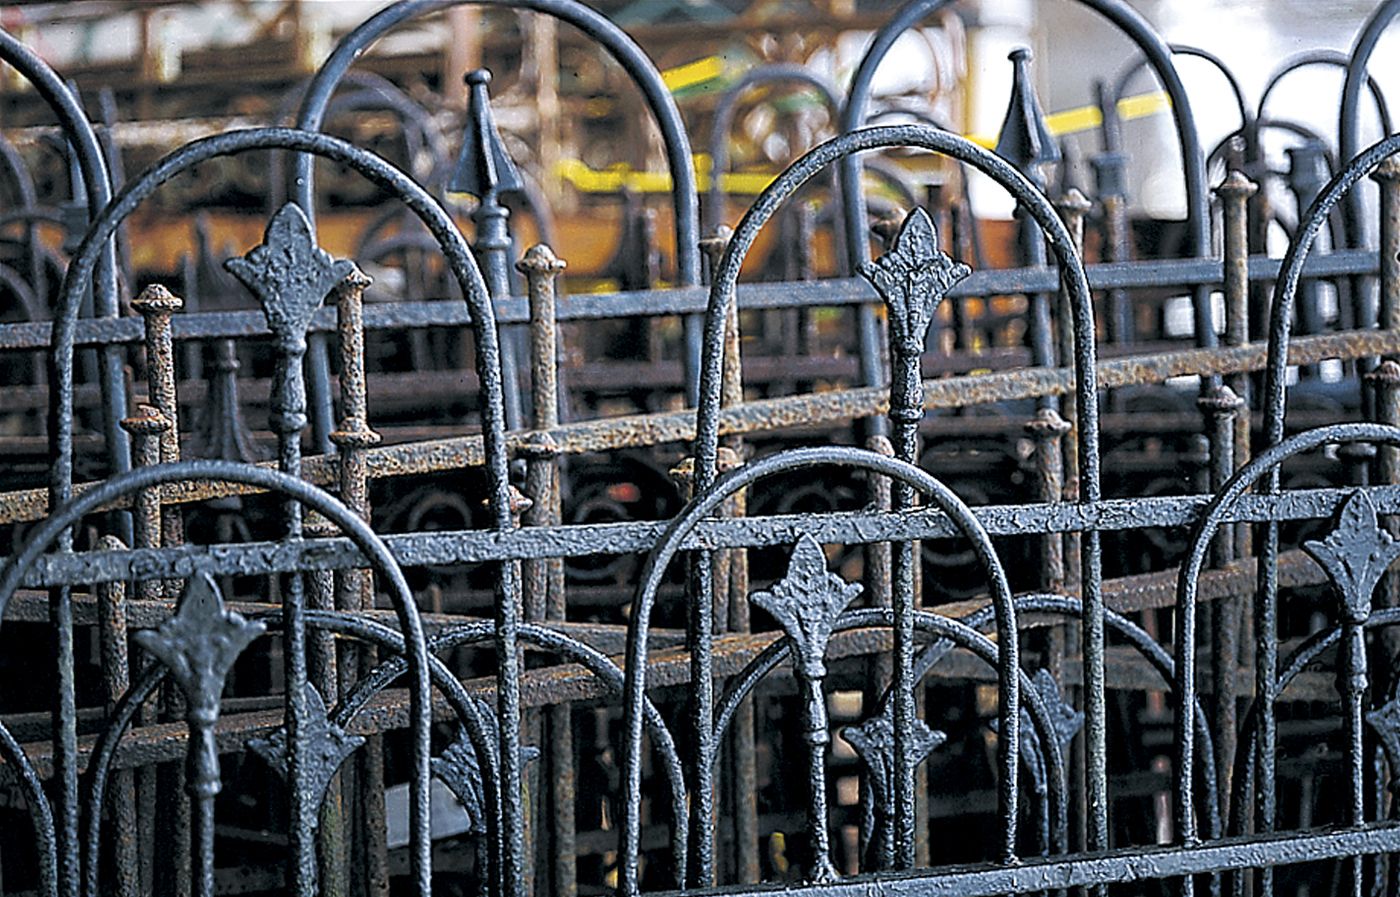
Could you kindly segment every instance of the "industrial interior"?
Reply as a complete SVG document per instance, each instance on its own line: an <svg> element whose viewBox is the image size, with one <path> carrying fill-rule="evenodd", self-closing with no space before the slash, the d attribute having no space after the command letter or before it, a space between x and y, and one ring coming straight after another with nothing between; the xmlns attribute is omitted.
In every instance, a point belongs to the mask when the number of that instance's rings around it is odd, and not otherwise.
<svg viewBox="0 0 1400 897"><path fill-rule="evenodd" d="M636 897L643 893L810 897L1042 895L1400 896L1400 262L1400 0L78 0L9 3L0 24L0 896Z"/></svg>

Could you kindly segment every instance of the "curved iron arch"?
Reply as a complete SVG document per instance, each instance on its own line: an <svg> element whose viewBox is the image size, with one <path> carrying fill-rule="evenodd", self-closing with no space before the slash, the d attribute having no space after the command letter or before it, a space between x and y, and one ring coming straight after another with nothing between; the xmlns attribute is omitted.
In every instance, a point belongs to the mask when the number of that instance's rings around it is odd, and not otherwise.
<svg viewBox="0 0 1400 897"><path fill-rule="evenodd" d="M230 132L196 141L170 154L131 182L106 206L85 237L67 271L53 333L50 376L51 450L55 462L50 481L51 506L60 506L72 495L73 336L82 286L93 268L96 254L126 216L163 182L207 159L259 149L280 149L323 156L347 165L402 200L438 240L448 264L461 287L472 318L477 348L476 366L482 389L481 413L492 527L501 531L512 527L504 434L503 395L494 311L479 271L459 230L437 201L408 176L380 158L333 137L291 129L271 128ZM515 658L512 623L519 617L519 590L514 565L504 564L498 567L497 596L506 619L502 629L502 716L518 717L519 696L513 673ZM518 786L519 765L513 751L503 751L507 786L504 790L507 822L523 825ZM61 536L62 551L71 547L71 534ZM502 727L502 741L515 736L510 727Z"/></svg>
<svg viewBox="0 0 1400 897"><path fill-rule="evenodd" d="M1339 119L1338 141L1339 155L1342 159L1350 159L1359 152L1359 133L1360 97L1362 86L1367 77L1369 61L1382 34L1400 13L1400 0L1386 0L1382 5L1378 5L1357 36L1352 48L1343 88ZM1347 203L1344 211L1353 246L1358 247L1365 245L1366 231L1358 199Z"/></svg>
<svg viewBox="0 0 1400 897"><path fill-rule="evenodd" d="M1048 797L1038 801L1037 811L1044 817L1051 833L1051 842L1045 846L1055 852L1063 852L1067 843L1066 820L1067 805L1062 760L1044 702L1024 672L1018 671L1021 690L1026 699L1031 720L1041 745L1050 744L1053 763L1046 765L1051 777ZM739 705L765 677L781 663L787 653L790 638L784 637L772 643L751 660L740 673L732 678L721 699L714 723L713 743L718 745ZM924 611L916 611L914 619L916 630L937 636L940 640L969 650L995 670L997 666L995 645L967 622ZM834 632L862 628L885 628L893 626L893 610L888 608L863 608L844 611L835 623ZM716 749L706 760L712 767L720 755Z"/></svg>
<svg viewBox="0 0 1400 897"><path fill-rule="evenodd" d="M79 174L86 190L89 219L94 221L112 197L112 184L105 154L95 131L76 97L59 76L38 54L7 31L0 27L0 60L13 67L26 79L57 116L62 133L75 154ZM118 422L127 415L127 400L121 354L116 346L102 351L103 428L111 469L120 474L130 468L130 443L128 435ZM94 304L97 316L113 318L119 316L115 233L105 240L95 268Z"/></svg>
<svg viewBox="0 0 1400 897"><path fill-rule="evenodd" d="M817 93L835 121L840 109L835 87L829 80L805 67L797 64L767 64L750 69L737 81L729 86L717 101L708 148L711 163L709 187L705 209L705 225L710 230L722 223L721 207L724 197L719 181L728 168L728 140L740 98L748 91L758 86L786 82L808 87Z"/></svg>
<svg viewBox="0 0 1400 897"><path fill-rule="evenodd" d="M1238 470L1204 508L1193 530L1186 560L1182 563L1177 582L1175 615L1176 625L1175 661L1178 697L1182 707L1196 700L1194 658L1197 583L1213 541L1235 501L1264 478L1270 495L1278 493L1278 469L1288 458L1330 443L1365 442L1386 445L1400 445L1400 428L1374 424L1358 423L1330 425L1309 430L1276 443ZM1177 828L1180 840L1188 845L1196 840L1193 804L1189 776L1182 771L1192 769L1194 746L1193 732L1183 713L1177 715L1175 736L1177 759L1175 772ZM1277 547L1277 523L1269 525L1270 537L1262 548L1260 571L1273 570ZM1276 683L1271 679L1256 697L1255 703L1261 705L1260 713L1272 713L1272 688ZM1273 659L1257 663L1260 676L1273 676ZM1270 638L1261 637L1260 655L1277 651ZM1268 619L1255 622L1266 635L1272 624ZM1273 587L1266 590L1271 607L1277 600ZM1272 578L1261 572L1261 581Z"/></svg>
<svg viewBox="0 0 1400 897"><path fill-rule="evenodd" d="M1165 41L1153 30L1149 23L1123 0L1077 0L1102 15L1133 41L1145 54L1172 102L1172 113L1181 147L1187 198L1187 218L1194 256L1205 258L1211 255L1208 187L1202 149L1189 102ZM841 119L841 131L848 134L863 126L876 70L899 36L935 13L951 5L952 0L909 0L874 36L851 81ZM853 269L868 259L868 245L863 241L864 217L859 160L852 156L841 163L841 188L846 217L847 252ZM1207 289L1197 289L1193 295L1195 300L1197 340L1203 347L1213 347L1216 343L1212 309Z"/></svg>
<svg viewBox="0 0 1400 897"><path fill-rule="evenodd" d="M121 740L140 707L168 675L168 669L161 665L152 665L127 691L115 707L107 725L94 746L89 764L88 825L84 847L84 895L98 897L100 854L101 816L107 781ZM457 679L435 656L428 654L430 682L443 692L476 748L483 767L484 791L491 808L497 799L496 766L475 706ZM307 624L383 647L402 654L406 642L398 631L359 616L307 609ZM279 608L254 618L268 622L280 622L281 612Z"/></svg>
<svg viewBox="0 0 1400 897"><path fill-rule="evenodd" d="M1183 55L1203 59L1219 71L1226 80L1234 97L1241 122L1239 131L1247 131L1254 117L1250 112L1245 98L1243 89L1233 72L1219 56L1199 47L1171 42L1167 47L1172 55ZM1139 54L1132 62L1121 70L1114 84L1113 93L1115 100L1122 100L1133 77L1149 63L1145 54Z"/></svg>
<svg viewBox="0 0 1400 897"><path fill-rule="evenodd" d="M672 853L679 881L684 882L688 833L683 772L679 755L670 732L657 708L648 698L644 704L645 726L662 761L672 793L672 811L677 823L672 835ZM582 665L609 689L609 694L615 697L623 694L625 683L623 671L608 657L577 640L544 626L525 622L518 628L519 639ZM372 695L391 684L406 669L402 655L390 658L357 683L354 689L331 713L331 718L343 726L362 708ZM494 633L490 622L482 621L459 625L440 631L426 641L429 654L490 639Z"/></svg>
<svg viewBox="0 0 1400 897"><path fill-rule="evenodd" d="M300 128L318 131L330 96L350 65L379 37L405 21L466 3L530 10L552 16L576 27L605 48L635 82L644 95L661 131L672 176L672 201L676 214L678 279L683 287L700 284L699 215L693 160L688 137L678 109L658 70L642 48L614 23L578 0L402 0L366 20L343 38L313 78L307 90L296 122ZM294 198L309 216L313 216L311 159L300 155L294 168L298 186Z"/></svg>
<svg viewBox="0 0 1400 897"><path fill-rule="evenodd" d="M47 548L59 543L82 517L116 500L140 490L193 479L236 483L275 491L319 513L342 529L385 580L407 642L414 731L414 784L411 792L410 823L413 868L421 892L426 895L430 888L431 857L428 822L428 746L432 721L427 654L421 620L403 573L387 547L366 523L330 494L298 478L273 470L225 461L188 461L140 468L111 478L61 505L29 535L23 547L0 566L0 620L26 571ZM79 809L76 803L65 810L77 817Z"/></svg>
<svg viewBox="0 0 1400 897"><path fill-rule="evenodd" d="M785 200L829 163L849 158L862 151L887 147L909 147L939 152L974 167L993 178L1021 204L1044 231L1059 264L1074 312L1076 391L1084 501L1095 501L1099 498L1098 453L1098 425L1093 312L1086 277L1067 230L1045 197L1002 158L960 137L921 124L873 127L839 136L814 148L791 166L762 193L738 225L712 278L705 320L705 344L701 373L702 401L697 411L696 438L696 492L706 490L715 480L724 320L732 302L741 264L758 233Z"/></svg>
<svg viewBox="0 0 1400 897"><path fill-rule="evenodd" d="M1301 53L1287 60L1270 77L1260 95L1255 114L1256 119L1262 119L1266 103L1273 91L1284 77L1305 67L1314 66L1327 66L1349 70L1353 59L1346 54L1336 50L1320 49ZM1365 85L1371 94L1376 107L1378 118L1383 131L1388 134L1393 130L1389 107L1380 84L1369 72L1364 72Z"/></svg>
<svg viewBox="0 0 1400 897"><path fill-rule="evenodd" d="M1245 800L1253 784L1253 765L1249 762L1253 753L1259 716L1258 703L1252 702L1241 725L1239 746L1234 765L1230 828L1234 832L1242 832L1244 827ZM1280 693L1310 664L1326 650L1338 642L1342 636L1341 627L1331 627L1316 633L1297 646L1285 661L1284 666L1277 679L1276 694ZM1394 608L1375 609L1365 624L1366 629L1400 624L1400 609Z"/></svg>
<svg viewBox="0 0 1400 897"><path fill-rule="evenodd" d="M831 446L788 450L733 470L697 493L682 512L672 519L649 554L637 587L628 626L624 719L623 790L628 795L620 828L619 893L638 893L639 808L632 796L639 795L641 768L641 719L637 711L646 695L646 655L651 614L658 588L684 537L731 495L765 476L800 468L825 465L854 467L886 475L915 489L944 511L972 542L990 579L997 614L1000 732L998 751L1000 768L999 802L1006 825L1004 852L1008 858L1015 854L1020 694L1018 671L1017 627L1007 579L988 536L974 515L945 485L921 469L888 456L852 447Z"/></svg>
<svg viewBox="0 0 1400 897"><path fill-rule="evenodd" d="M1392 135L1381 140L1350 160L1340 172L1336 173L1303 216L1285 255L1273 293L1269 329L1269 342L1264 399L1264 433L1268 446L1278 445L1283 440L1286 393L1287 352L1291 334L1293 305L1304 264L1318 233L1327 222L1331 212L1351 191L1354 186L1388 157L1400 151L1400 135ZM1277 489L1277 476L1271 474L1271 489Z"/></svg>

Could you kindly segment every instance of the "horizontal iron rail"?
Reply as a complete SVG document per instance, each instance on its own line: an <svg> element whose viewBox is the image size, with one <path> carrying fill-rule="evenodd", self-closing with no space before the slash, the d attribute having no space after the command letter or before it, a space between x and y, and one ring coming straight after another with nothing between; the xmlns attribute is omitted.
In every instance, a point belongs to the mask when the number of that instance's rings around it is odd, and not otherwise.
<svg viewBox="0 0 1400 897"><path fill-rule="evenodd" d="M24 578L24 585L34 588L142 579L188 577L198 572L224 576L361 568L368 563L348 538L319 539L51 554L38 558ZM384 536L385 542L401 566L469 564L492 561L643 553L652 550L668 524L662 521L526 527L510 531L466 530ZM683 543L684 550L700 550L787 545L808 534L819 542L848 545L959 537L958 527L939 510L926 509L910 512L842 512L704 520ZM1211 500L1211 495L1103 499L1094 503L996 505L972 509L982 526L993 536L1102 531L1191 526ZM1292 490L1273 495L1244 495L1231 507L1227 522L1257 522L1320 519L1331 515L1354 493L1354 487ZM1369 486L1368 494L1380 514L1400 513L1400 486Z"/></svg>
<svg viewBox="0 0 1400 897"><path fill-rule="evenodd" d="M874 387L823 392L755 401L722 409L719 422L720 435L743 435L786 428L846 422L887 412L888 391ZM1097 365L1099 386L1108 389L1160 383L1183 376L1240 373L1264 369L1268 346L1255 342L1244 346L1186 350L1102 361ZM577 454L687 442L694 439L695 412L689 410L601 419L569 424L548 431L559 454ZM1074 387L1073 371L1067 368L1034 368L924 381L926 411L1068 394ZM365 451L367 474L372 479L438 473L482 465L484 456L479 434L453 438L372 448ZM1350 359L1400 353L1400 330L1359 330L1294 339L1289 347L1289 364L1309 364L1328 359ZM0 493L0 524L39 520L48 513L48 491L42 488ZM217 484L188 484L164 489L164 503L198 502L257 490ZM337 458L333 455L306 457L302 476L316 485L329 486L337 482ZM515 452L540 435L535 431L517 431L507 435L508 447ZM90 486L77 484L75 494Z"/></svg>
<svg viewBox="0 0 1400 897"><path fill-rule="evenodd" d="M702 286L566 296L557 299L558 321L678 315L704 312L709 294ZM1107 263L1086 266L1091 289L1167 288L1184 291L1195 285L1218 285L1223 282L1222 263L1218 258ZM880 298L863 278L841 278L793 283L742 284L736 290L739 307L757 309L834 306L880 302ZM364 311L365 330L404 329L472 325L464 303L439 301L368 304ZM977 271L948 291L949 297L989 296L1056 291L1060 278L1055 268L1017 268ZM185 313L172 318L173 337L177 340L253 337L269 335L265 317L259 310ZM76 325L75 346L87 346L138 343L144 339L143 322L138 316L112 319L81 319ZM1304 278L1328 278L1376 273L1378 269L1377 253L1364 250L1346 250L1310 257L1303 271ZM48 348L52 326L50 322L0 323L0 351ZM528 301L521 296L496 301L497 324L528 323ZM1250 280L1267 281L1277 278L1282 260L1255 256L1249 260ZM337 327L335 309L319 309L310 326L310 332L333 333Z"/></svg>
<svg viewBox="0 0 1400 897"><path fill-rule="evenodd" d="M791 885L723 887L706 892L717 897L761 897L780 893L785 897L977 897L1050 891L1066 888L1158 880L1232 870L1246 870L1400 851L1400 824L1379 822L1362 828L1277 835L1259 835L1171 847L1133 847L1097 854L1023 859L1013 865L931 869L908 875L861 876L826 884L795 887Z"/></svg>

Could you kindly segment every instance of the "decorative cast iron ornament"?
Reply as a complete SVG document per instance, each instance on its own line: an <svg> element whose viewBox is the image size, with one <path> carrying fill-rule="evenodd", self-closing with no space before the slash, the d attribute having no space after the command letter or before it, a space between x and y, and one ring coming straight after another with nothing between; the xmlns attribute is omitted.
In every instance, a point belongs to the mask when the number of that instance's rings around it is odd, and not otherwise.
<svg viewBox="0 0 1400 897"><path fill-rule="evenodd" d="M221 789L219 757L214 730L220 711L220 699L228 674L240 653L267 630L263 622L249 621L237 613L226 609L218 587L210 575L202 572L190 577L174 615L157 629L138 631L132 639L166 666L185 696L190 739L187 751L187 790L201 805L197 811L212 824L212 801ZM207 875L212 877L212 856L197 858L208 863ZM212 840L212 827L206 834Z"/></svg>
<svg viewBox="0 0 1400 897"><path fill-rule="evenodd" d="M275 402L273 424L279 432L303 429L306 424L306 398L301 363L307 349L306 334L313 315L333 289L356 269L353 262L335 258L317 245L311 223L299 206L288 202L273 216L265 232L263 243L249 251L244 257L225 260L225 267L245 285L260 302L278 348L272 393Z"/></svg>
<svg viewBox="0 0 1400 897"><path fill-rule="evenodd" d="M483 771L477 750L465 728L459 725L453 742L438 756L431 760L432 773L447 786L462 806L470 821L469 834L488 835L490 808L485 796ZM499 737L499 726L494 707L482 699L472 698L482 724L482 733L487 749L494 756ZM539 757L539 748L532 746L523 746L520 753L522 769Z"/></svg>
<svg viewBox="0 0 1400 897"><path fill-rule="evenodd" d="M906 216L890 250L877 259L860 265L860 273L877 290L888 309L891 345L904 353L921 353L929 327L948 290L971 273L970 266L953 259L939 248L937 231L925 209L916 208Z"/></svg>
<svg viewBox="0 0 1400 897"><path fill-rule="evenodd" d="M786 575L769 589L752 593L751 600L775 618L791 640L790 651L798 675L819 684L826 674L824 656L838 616L863 590L862 585L849 583L827 570L825 553L813 537L803 534L794 546ZM821 714L824 720L824 702L819 702L823 708Z"/></svg>
<svg viewBox="0 0 1400 897"><path fill-rule="evenodd" d="M363 736L350 734L330 720L321 694L312 684L306 683L303 689L309 711L307 723L303 731L306 737L308 771L307 776L314 806L319 806L323 801L331 781L344 761L366 742ZM289 758L287 752L287 733L284 725L263 737L249 739L246 746L259 756L285 780L289 778ZM314 817L319 826L319 813Z"/></svg>
<svg viewBox="0 0 1400 897"><path fill-rule="evenodd" d="M1303 549L1322 566L1340 599L1344 620L1354 623L1364 623L1370 614L1372 598L1376 587L1390 565L1400 554L1400 543L1380 526L1375 506L1365 492L1357 491L1348 498L1338 513L1334 530L1324 539L1304 542Z"/></svg>
<svg viewBox="0 0 1400 897"><path fill-rule="evenodd" d="M777 619L790 640L789 651L804 694L804 738L808 746L811 795L808 820L813 854L810 878L815 881L834 881L838 875L831 862L826 806L825 749L830 740L828 715L823 685L826 674L825 653L839 616L862 590L862 585L849 583L827 569L825 555L819 542L805 533L794 546L786 576L769 589L753 593L750 600Z"/></svg>
<svg viewBox="0 0 1400 897"><path fill-rule="evenodd" d="M894 847L891 830L894 814L895 733L892 702L886 702L880 711L857 726L844 727L842 737L853 748L866 770L874 809L874 829L869 834L866 865L874 869L887 869L893 867ZM947 740L947 733L932 729L921 719L916 718L905 740L910 773Z"/></svg>
<svg viewBox="0 0 1400 897"><path fill-rule="evenodd" d="M188 702L191 717L217 717L220 699L227 674L240 653L267 629L264 623L247 620L236 612L227 610L217 585L209 574L201 572L191 577L180 599L175 615L156 629L139 631L132 636L138 644L155 656L168 668Z"/></svg>

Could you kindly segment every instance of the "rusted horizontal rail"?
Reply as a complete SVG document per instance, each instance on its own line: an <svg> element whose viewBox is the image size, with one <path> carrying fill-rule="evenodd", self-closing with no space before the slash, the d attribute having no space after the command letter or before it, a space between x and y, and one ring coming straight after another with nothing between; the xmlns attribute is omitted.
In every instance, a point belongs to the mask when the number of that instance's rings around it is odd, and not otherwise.
<svg viewBox="0 0 1400 897"><path fill-rule="evenodd" d="M184 578L201 571L219 576L344 569L367 566L363 556L346 537L283 542L264 542L45 555L30 568L23 583L32 588L154 578ZM655 545L667 523L659 521L520 528L509 532L466 530L384 536L386 543L401 566L468 564L489 561L645 553ZM926 509L910 512L849 512L709 519L683 542L687 550L792 545L803 533L825 543L848 545L959 537L959 531L941 511ZM1210 495L1106 499L1092 504L1073 503L998 505L973 509L979 521L992 536L1192 526L1210 499ZM1319 488L1240 497L1227 516L1232 522L1258 522L1327 518L1355 491L1347 488ZM1380 513L1400 513L1400 486L1373 487L1368 494Z"/></svg>
<svg viewBox="0 0 1400 897"><path fill-rule="evenodd" d="M760 400L724 409L720 416L720 435L742 435L786 428L848 421L886 413L888 398L884 388L871 387ZM1097 366L1100 387L1107 389L1161 383L1178 377L1258 371L1266 365L1267 346L1258 343L1235 347L1195 349L1102 361ZM926 411L1068 394L1074 389L1074 375L1070 368L1035 368L924 381ZM694 434L695 412L688 410L595 420L565 425L549 431L560 454L578 454L692 441ZM479 434L448 439L375 448L365 451L370 479L436 473L481 465L484 457ZM1294 339L1290 345L1289 364L1309 364L1332 358L1352 359L1400 352L1400 330L1359 330ZM46 489L29 489L0 494L0 524L38 520L48 513L48 494ZM163 501L168 504L200 501L255 491L244 487L203 483L166 487ZM337 462L333 454L306 458L303 476L316 485L329 486L336 482ZM520 431L507 435L510 448L517 451L537 433Z"/></svg>
<svg viewBox="0 0 1400 897"><path fill-rule="evenodd" d="M705 311L709 291L699 287L561 296L557 302L557 321L692 314ZM1085 266L1092 290L1155 288L1185 291L1195 284L1218 285L1223 282L1222 263L1214 258L1106 263ZM743 284L735 291L740 307L756 309L837 306L880 302L872 287L862 278L841 278L798 283ZM364 322L367 331L472 325L463 302L439 301L377 303L365 307ZM952 298L1052 292L1059 288L1059 272L1051 267L976 271L947 292ZM173 317L173 337L178 340L268 336L266 320L259 310L181 314ZM74 345L87 346L138 343L144 339L143 322L137 317L83 320L77 323ZM1378 269L1377 253L1364 250L1344 250L1310 257L1304 267L1304 278L1324 278L1375 273ZM51 330L50 322L0 323L0 351L47 348ZM512 296L495 302L497 323L525 323L529 320L527 299ZM1280 259L1250 257L1249 278L1256 281L1275 280L1281 267ZM323 308L314 316L310 331L330 333L336 330L335 309Z"/></svg>

